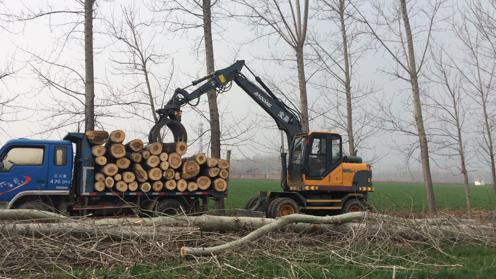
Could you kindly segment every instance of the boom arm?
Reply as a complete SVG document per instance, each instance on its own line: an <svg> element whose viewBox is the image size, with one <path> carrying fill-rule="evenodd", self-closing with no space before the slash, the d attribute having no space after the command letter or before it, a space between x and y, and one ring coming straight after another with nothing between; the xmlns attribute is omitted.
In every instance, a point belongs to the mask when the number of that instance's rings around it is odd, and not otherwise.
<svg viewBox="0 0 496 279"><path fill-rule="evenodd" d="M232 65L228 67L217 71L198 80L192 82L191 86L201 84L198 88L191 92L186 91L187 87L176 89L174 95L162 109L156 110L160 117L160 121L151 129L149 137L149 141L154 142L159 140L159 133L161 128L166 125L170 128L174 135L175 140L187 141L187 135L185 130L180 122L181 118L181 107L199 98L203 95L214 90L219 91L225 91L229 88L230 82L234 81L240 87L258 104L274 119L279 129L285 131L289 144L295 136L295 135L302 132L300 117L299 113L294 109L290 108L274 95L258 76L254 75L247 66L246 68L255 76L255 79L262 89L244 76L241 71L245 64L244 60L238 60Z"/></svg>

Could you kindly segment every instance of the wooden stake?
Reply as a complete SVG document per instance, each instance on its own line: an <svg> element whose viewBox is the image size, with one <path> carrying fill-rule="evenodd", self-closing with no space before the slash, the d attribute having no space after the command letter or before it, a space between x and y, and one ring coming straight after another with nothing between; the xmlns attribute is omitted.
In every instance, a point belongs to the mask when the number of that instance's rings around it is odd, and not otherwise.
<svg viewBox="0 0 496 279"><path fill-rule="evenodd" d="M117 181L121 181L122 179L122 174L118 173L115 175L114 176L114 180Z"/></svg>
<svg viewBox="0 0 496 279"><path fill-rule="evenodd" d="M97 156L99 157L95 157L95 164L101 166L102 166L106 165L108 161L106 157L104 156Z"/></svg>
<svg viewBox="0 0 496 279"><path fill-rule="evenodd" d="M225 180L221 178L216 178L213 183L214 185L214 189L218 192L225 192L227 189L227 184L226 180Z"/></svg>
<svg viewBox="0 0 496 279"><path fill-rule="evenodd" d="M119 169L123 169L124 170L129 168L131 163L131 162L128 158L122 157L124 158L119 158L116 162L116 164Z"/></svg>
<svg viewBox="0 0 496 279"><path fill-rule="evenodd" d="M148 175L147 173L140 164L135 164L134 167L134 172L136 176L136 180L137 180L140 182L146 182L148 179Z"/></svg>
<svg viewBox="0 0 496 279"><path fill-rule="evenodd" d="M113 158L118 159L124 157L125 157L126 153L125 146L121 144L119 144L115 143L117 144L112 144L110 147L110 154Z"/></svg>
<svg viewBox="0 0 496 279"><path fill-rule="evenodd" d="M211 179L209 177L205 176L201 176L196 179L196 183L198 184L198 188L203 191L208 189L210 187L211 183Z"/></svg>
<svg viewBox="0 0 496 279"><path fill-rule="evenodd" d="M200 170L200 167L198 163L194 160L184 160L182 164L182 178L186 179L190 179L195 177L199 174Z"/></svg>
<svg viewBox="0 0 496 279"><path fill-rule="evenodd" d="M178 169L181 165L182 163L181 156L177 153L170 153L168 157L169 166L174 169Z"/></svg>
<svg viewBox="0 0 496 279"><path fill-rule="evenodd" d="M155 142L150 144L145 147L145 150L149 151L152 155L160 155L162 151L162 145L164 144L157 142Z"/></svg>
<svg viewBox="0 0 496 279"><path fill-rule="evenodd" d="M177 184L175 180L169 180L165 182L165 188L170 191L174 191L176 188L176 184Z"/></svg>
<svg viewBox="0 0 496 279"><path fill-rule="evenodd" d="M163 174L164 178L168 180L171 180L175 178L175 171L172 169L166 169Z"/></svg>
<svg viewBox="0 0 496 279"><path fill-rule="evenodd" d="M115 183L114 179L111 177L106 177L105 180L105 184L106 188L110 189L113 188L113 187Z"/></svg>
<svg viewBox="0 0 496 279"><path fill-rule="evenodd" d="M162 177L162 170L159 168L153 168L148 171L148 178L153 181L157 181L161 179Z"/></svg>
<svg viewBox="0 0 496 279"><path fill-rule="evenodd" d="M105 179L105 175L102 173L95 173L95 181L104 181Z"/></svg>
<svg viewBox="0 0 496 279"><path fill-rule="evenodd" d="M135 163L140 163L142 160L142 154L137 152L133 152L129 154L130 159Z"/></svg>
<svg viewBox="0 0 496 279"><path fill-rule="evenodd" d="M125 145L126 149L132 152L138 152L142 151L144 145L142 140L140 139L136 139L132 140Z"/></svg>
<svg viewBox="0 0 496 279"><path fill-rule="evenodd" d="M194 192L198 190L198 188L199 188L197 183L195 182L189 181L191 182L188 182L187 190L190 192Z"/></svg>
<svg viewBox="0 0 496 279"><path fill-rule="evenodd" d="M140 186L140 190L143 192L149 192L151 189L151 184L148 182L143 182L145 183L141 183Z"/></svg>
<svg viewBox="0 0 496 279"><path fill-rule="evenodd" d="M110 133L110 138L111 142L116 143L122 143L124 141L125 137L126 136L124 131L120 130L115 130Z"/></svg>
<svg viewBox="0 0 496 279"><path fill-rule="evenodd" d="M126 182L122 181L118 181L115 185L115 188L120 192L126 192L128 189L128 184Z"/></svg>
<svg viewBox="0 0 496 279"><path fill-rule="evenodd" d="M107 140L109 136L109 133L105 131L88 131L84 133L89 142L94 145L100 145L104 144Z"/></svg>
<svg viewBox="0 0 496 279"><path fill-rule="evenodd" d="M229 175L229 171L225 169L221 169L219 173L219 177L223 179L227 179Z"/></svg>
<svg viewBox="0 0 496 279"><path fill-rule="evenodd" d="M108 176L114 176L118 171L119 170L116 164L112 163L109 163L105 165L102 170L105 175Z"/></svg>
<svg viewBox="0 0 496 279"><path fill-rule="evenodd" d="M224 169L228 169L230 164L229 165L229 161L228 160L220 159L218 163L219 168Z"/></svg>
<svg viewBox="0 0 496 279"><path fill-rule="evenodd" d="M181 179L179 180L178 180L176 184L178 192L179 190L179 192L183 192L188 189L188 184L186 180L182 179Z"/></svg>
<svg viewBox="0 0 496 279"><path fill-rule="evenodd" d="M168 160L168 153L162 152L159 156L161 161L164 162Z"/></svg>
<svg viewBox="0 0 496 279"><path fill-rule="evenodd" d="M130 182L128 184L128 190L133 192L137 191L138 187L138 182L134 181Z"/></svg>
<svg viewBox="0 0 496 279"><path fill-rule="evenodd" d="M94 190L98 192L101 192L105 190L106 189L105 182L103 181L96 181L94 184Z"/></svg>
<svg viewBox="0 0 496 279"><path fill-rule="evenodd" d="M158 166L161 162L158 156L154 155L151 155L146 161L145 167L150 168L154 168Z"/></svg>
<svg viewBox="0 0 496 279"><path fill-rule="evenodd" d="M216 167L218 164L218 159L214 158L207 158L207 166L211 168Z"/></svg>
<svg viewBox="0 0 496 279"><path fill-rule="evenodd" d="M165 171L165 170L169 169L169 163L166 161L162 161L160 164L160 168Z"/></svg>
<svg viewBox="0 0 496 279"><path fill-rule="evenodd" d="M154 192L159 192L163 190L163 187L164 185L162 181L154 181L152 184L152 188Z"/></svg>
<svg viewBox="0 0 496 279"><path fill-rule="evenodd" d="M96 145L92 147L92 154L94 157L103 156L105 155L106 151L106 150L105 146L97 145Z"/></svg>
<svg viewBox="0 0 496 279"><path fill-rule="evenodd" d="M122 177L124 182L129 183L134 182L136 179L135 173L129 171L127 172L123 172Z"/></svg>

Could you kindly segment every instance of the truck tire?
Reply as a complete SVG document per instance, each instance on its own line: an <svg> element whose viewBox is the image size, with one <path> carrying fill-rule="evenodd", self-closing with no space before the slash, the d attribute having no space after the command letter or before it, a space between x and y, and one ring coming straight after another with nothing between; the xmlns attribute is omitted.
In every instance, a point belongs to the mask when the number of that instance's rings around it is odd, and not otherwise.
<svg viewBox="0 0 496 279"><path fill-rule="evenodd" d="M342 209L342 213L357 212L363 211L367 211L368 206L361 201L362 200L356 199L350 199L346 201Z"/></svg>
<svg viewBox="0 0 496 279"><path fill-rule="evenodd" d="M31 209L50 212L55 212L55 208L40 200L35 200L33 201L27 201L23 203L16 207L18 209Z"/></svg>
<svg viewBox="0 0 496 279"><path fill-rule="evenodd" d="M183 213L182 207L181 203L177 200L173 199L164 199L160 201L159 202L157 206L157 212L166 215L177 215Z"/></svg>
<svg viewBox="0 0 496 279"><path fill-rule="evenodd" d="M253 207L257 204L259 197L257 196L250 198L246 204L245 207L246 210L252 210Z"/></svg>
<svg viewBox="0 0 496 279"><path fill-rule="evenodd" d="M299 213L299 207L298 205L293 199L284 197L280 197L275 199L269 204L267 212L267 216L270 218L282 217L283 216Z"/></svg>

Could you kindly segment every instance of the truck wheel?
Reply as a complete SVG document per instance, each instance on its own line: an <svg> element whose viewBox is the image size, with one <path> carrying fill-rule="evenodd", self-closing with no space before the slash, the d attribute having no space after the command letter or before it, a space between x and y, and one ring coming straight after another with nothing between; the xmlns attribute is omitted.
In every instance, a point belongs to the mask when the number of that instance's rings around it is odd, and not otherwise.
<svg viewBox="0 0 496 279"><path fill-rule="evenodd" d="M51 206L44 202L40 200L36 200L34 201L28 201L23 203L16 207L18 209L31 209L38 210L42 211L55 212L55 209Z"/></svg>
<svg viewBox="0 0 496 279"><path fill-rule="evenodd" d="M183 213L182 206L180 202L176 200L170 199L160 200L157 206L157 212L167 215L177 215Z"/></svg>
<svg viewBox="0 0 496 279"><path fill-rule="evenodd" d="M257 196L250 198L245 206L246 211L247 210L250 210L257 204L259 197Z"/></svg>
<svg viewBox="0 0 496 279"><path fill-rule="evenodd" d="M344 207L343 205L342 213L357 212L363 211L367 211L367 206L361 201L357 199L349 199L349 200L345 202Z"/></svg>
<svg viewBox="0 0 496 279"><path fill-rule="evenodd" d="M273 218L280 217L288 215L295 214L299 212L299 208L297 204L294 200L290 198L286 198L282 197L283 198L277 198L275 199L269 204L267 212L268 217Z"/></svg>

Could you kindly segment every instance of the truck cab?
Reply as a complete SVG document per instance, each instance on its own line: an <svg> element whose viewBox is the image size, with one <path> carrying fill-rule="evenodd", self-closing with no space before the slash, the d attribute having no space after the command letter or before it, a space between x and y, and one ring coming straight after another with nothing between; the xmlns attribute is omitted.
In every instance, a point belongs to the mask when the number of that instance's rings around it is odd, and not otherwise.
<svg viewBox="0 0 496 279"><path fill-rule="evenodd" d="M73 155L72 142L65 140L46 140L16 139L7 142L0 150L0 208L24 208L27 204L32 205L48 197L62 197L68 195L72 186L73 166Z"/></svg>

